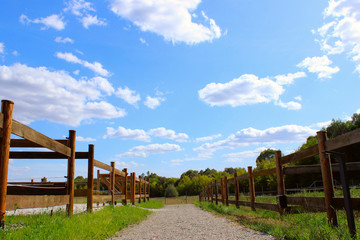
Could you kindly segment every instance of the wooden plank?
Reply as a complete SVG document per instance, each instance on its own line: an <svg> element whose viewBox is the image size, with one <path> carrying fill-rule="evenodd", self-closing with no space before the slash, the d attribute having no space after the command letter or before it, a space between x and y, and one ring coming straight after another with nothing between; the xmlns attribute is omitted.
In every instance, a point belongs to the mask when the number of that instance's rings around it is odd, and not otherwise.
<svg viewBox="0 0 360 240"><path fill-rule="evenodd" d="M271 169L264 170L257 172L253 172L252 176L255 177L263 176L273 174L277 173L276 172L276 168Z"/></svg>
<svg viewBox="0 0 360 240"><path fill-rule="evenodd" d="M293 166L285 167L283 168L284 174L291 175L302 174L321 173L321 166L318 164L314 165L309 165ZM347 162L346 165L347 171L360 171L360 163L358 162ZM331 164L332 172L339 172L339 164Z"/></svg>
<svg viewBox="0 0 360 240"><path fill-rule="evenodd" d="M36 143L30 141L26 139L11 139L10 147L17 147L34 148L44 148L43 146ZM68 140L63 140L64 139L60 140L54 140L56 141L66 146L67 146L67 144Z"/></svg>
<svg viewBox="0 0 360 240"><path fill-rule="evenodd" d="M11 132L16 135L35 143L54 151L62 154L69 157L71 155L71 151L69 147L64 145L44 135L25 125L15 120L13 120Z"/></svg>
<svg viewBox="0 0 360 240"><path fill-rule="evenodd" d="M240 181L238 180L243 180L248 179L249 175L247 174L242 174L244 175L237 176L237 180Z"/></svg>
<svg viewBox="0 0 360 240"><path fill-rule="evenodd" d="M111 188L111 184L110 183L106 178L106 177L100 175L100 179L102 183L106 185L109 191Z"/></svg>
<svg viewBox="0 0 360 240"><path fill-rule="evenodd" d="M95 160L94 161L94 166L100 168L111 172L112 171L112 167L102 162Z"/></svg>
<svg viewBox="0 0 360 240"><path fill-rule="evenodd" d="M74 192L74 196L77 197L87 197L88 195L88 189L75 189Z"/></svg>
<svg viewBox="0 0 360 240"><path fill-rule="evenodd" d="M45 186L39 186L37 185L33 186L29 185L25 186L17 185L8 185L7 188L7 194L10 195L66 195L67 191L65 187Z"/></svg>
<svg viewBox="0 0 360 240"><path fill-rule="evenodd" d="M326 141L325 144L325 149L329 151L335 150L348 147L349 146L360 143L360 129L357 129L352 131L341 135L332 139Z"/></svg>
<svg viewBox="0 0 360 240"><path fill-rule="evenodd" d="M342 210L344 209L344 198L340 197L334 197L333 200L334 205L335 209ZM351 198L351 203L354 210L360 210L360 198Z"/></svg>
<svg viewBox="0 0 360 240"><path fill-rule="evenodd" d="M6 206L6 210L13 210L17 208L25 208L46 207L50 207L55 206L64 205L69 203L69 195L55 196L51 195L47 196L33 196L13 195L8 195L6 201L7 199Z"/></svg>
<svg viewBox="0 0 360 240"><path fill-rule="evenodd" d="M306 208L310 208L314 209L325 210L325 198L323 197L287 197L287 203L291 205L298 205L302 206Z"/></svg>
<svg viewBox="0 0 360 240"><path fill-rule="evenodd" d="M104 202L111 201L111 195L94 195L93 197L93 201L96 202Z"/></svg>
<svg viewBox="0 0 360 240"><path fill-rule="evenodd" d="M301 160L311 157L312 157L319 154L318 145L314 145L316 146L313 146L304 150L300 151L284 156L281 157L281 164L284 164Z"/></svg>
<svg viewBox="0 0 360 240"><path fill-rule="evenodd" d="M10 152L10 158L15 159L67 159L68 157L60 153L54 152L37 152L31 151L33 152L17 151L14 151ZM75 154L75 158L78 159L87 159L88 157L88 152L76 152Z"/></svg>

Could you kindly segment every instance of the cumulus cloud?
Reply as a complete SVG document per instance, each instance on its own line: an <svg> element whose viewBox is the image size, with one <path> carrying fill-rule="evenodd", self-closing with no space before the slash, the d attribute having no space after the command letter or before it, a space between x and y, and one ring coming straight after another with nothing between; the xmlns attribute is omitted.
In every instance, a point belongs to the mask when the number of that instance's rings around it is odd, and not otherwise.
<svg viewBox="0 0 360 240"><path fill-rule="evenodd" d="M187 134L183 133L180 133L176 134L176 132L174 130L166 129L162 127L158 128L152 129L150 129L148 133L152 136L161 138L173 140L179 142L186 142L188 138L189 138Z"/></svg>
<svg viewBox="0 0 360 240"><path fill-rule="evenodd" d="M179 42L184 42L188 44L195 44L206 41L211 41L214 39L221 37L221 28L216 24L214 19L208 18L204 13L203 16L204 24L194 22L192 18L192 12L195 11L202 0L190 0L186 1L170 0L141 0L137 1L119 0L111 0L111 10L117 15L125 19L129 20L143 31L150 31L163 36L165 40L170 41L174 43Z"/></svg>
<svg viewBox="0 0 360 240"><path fill-rule="evenodd" d="M300 103L292 101L287 102L283 102L280 100L279 100L275 102L275 105L277 105L281 107L285 108L289 110L300 110L302 106Z"/></svg>
<svg viewBox="0 0 360 240"><path fill-rule="evenodd" d="M207 85L202 89L198 91L199 99L212 106L220 106L229 105L233 107L263 103L275 102L275 104L292 110L301 108L301 104L292 102L287 104L282 103L279 99L280 95L285 91L282 84L290 84L289 78L293 78L292 79L305 76L302 74L298 74L298 73L291 76L289 75L281 77L277 76L282 85L268 78L259 79L256 75L248 74L243 75L238 78L226 83L211 83Z"/></svg>
<svg viewBox="0 0 360 240"><path fill-rule="evenodd" d="M74 42L74 40L68 37L64 38L59 36L55 38L55 42L62 43L69 43L73 44Z"/></svg>
<svg viewBox="0 0 360 240"><path fill-rule="evenodd" d="M146 41L145 39L141 38L139 38L139 41L143 44L148 46L149 45Z"/></svg>
<svg viewBox="0 0 360 240"><path fill-rule="evenodd" d="M205 152L213 152L221 149L228 148L242 147L251 145L264 144L273 144L291 142L301 142L305 140L309 135L314 135L316 131L310 127L295 125L284 125L286 126L274 127L263 130L255 129L250 127L250 128L243 129L234 134L231 135L225 139L212 143L205 143L198 147L194 149L194 151Z"/></svg>
<svg viewBox="0 0 360 240"><path fill-rule="evenodd" d="M126 129L123 127L119 126L118 129L115 129L111 127L107 127L107 134L103 137L106 138L108 137L113 138L119 138L125 140L137 140L142 141L149 142L151 138L150 137L144 130L140 129Z"/></svg>
<svg viewBox="0 0 360 240"><path fill-rule="evenodd" d="M52 28L59 31L65 29L66 22L63 20L63 16L55 14L51 15L47 17L41 18L37 18L32 20L27 17L26 15L22 14L20 17L20 22L24 24L35 23L44 25L45 26L41 27L41 30Z"/></svg>
<svg viewBox="0 0 360 240"><path fill-rule="evenodd" d="M158 107L159 105L160 107L161 102L165 101L166 99L162 97L153 97L155 98L148 96L147 97L145 101L144 100L144 105L151 109L154 109Z"/></svg>
<svg viewBox="0 0 360 240"><path fill-rule="evenodd" d="M284 85L291 84L294 82L294 79L306 77L306 73L304 72L298 72L296 73L290 73L286 75L279 75L275 76L276 82L277 83L280 85Z"/></svg>
<svg viewBox="0 0 360 240"><path fill-rule="evenodd" d="M313 58L307 57L296 66L308 69L309 72L317 74L319 79L328 78L332 78L332 75L336 73L340 70L337 66L333 67L329 66L333 63L332 62L328 57L329 56L325 55L321 57L311 57Z"/></svg>
<svg viewBox="0 0 360 240"><path fill-rule="evenodd" d="M149 156L149 155L158 154L163 154L171 152L181 151L182 150L180 146L176 144L172 144L167 143L163 144L158 144L142 145L131 148L128 152L122 154L116 155L116 157L121 158L127 158L140 157L145 158Z"/></svg>
<svg viewBox="0 0 360 240"><path fill-rule="evenodd" d="M225 157L227 157L227 160L224 162L240 162L244 160L245 159L256 157L263 151L267 149L264 147L260 147L254 150L251 150L239 152L227 154L222 155Z"/></svg>
<svg viewBox="0 0 360 240"><path fill-rule="evenodd" d="M330 0L327 8L325 9L324 14L326 21L316 32L320 35L320 40L321 48L328 54L338 54L346 52L351 56L356 65L356 70L360 73L360 3L356 0Z"/></svg>
<svg viewBox="0 0 360 240"><path fill-rule="evenodd" d="M98 15L93 16L88 14L89 15L87 15L80 19L82 23L84 28L88 29L91 25L103 26L107 25L105 19L101 19L96 16Z"/></svg>
<svg viewBox="0 0 360 240"><path fill-rule="evenodd" d="M137 102L141 100L141 99L140 95L135 92L137 91L131 90L126 86L123 88L119 87L115 93L115 94L117 97L122 99L128 103L132 105L137 106Z"/></svg>
<svg viewBox="0 0 360 240"><path fill-rule="evenodd" d="M105 69L104 69L101 63L95 61L92 63L89 62L84 60L79 59L79 58L71 53L67 52L63 53L61 52L57 52L55 55L55 56L68 62L79 64L80 64L98 74L104 76L108 76L111 74Z"/></svg>
<svg viewBox="0 0 360 240"><path fill-rule="evenodd" d="M127 162L122 161L120 162L121 161L116 161L115 164L116 168L122 169L123 168L135 168L139 166L139 164L133 161Z"/></svg>
<svg viewBox="0 0 360 240"><path fill-rule="evenodd" d="M15 102L14 111L14 118L25 123L29 123L38 120L47 120L58 123L74 126L79 125L81 121L94 118L107 119L117 118L126 116L126 112L103 100L103 97L107 95L113 91L110 83L105 79L100 77L92 78L88 80L85 79L77 80L72 77L65 71L51 71L44 67L33 68L23 64L17 63L11 66L0 66L0 99L9 99Z"/></svg>
<svg viewBox="0 0 360 240"><path fill-rule="evenodd" d="M86 137L86 138L81 136L77 136L76 139L77 141L84 142L92 142L96 141L96 139L88 137Z"/></svg>
<svg viewBox="0 0 360 240"><path fill-rule="evenodd" d="M166 139L173 140L179 142L186 142L188 138L189 138L187 134L183 133L178 133L178 134L173 130L164 128L164 127L157 128L151 129L147 131L140 129L127 129L121 126L117 129L110 127L107 128L107 134L103 137L105 138L109 137L114 138L114 137L126 140L136 140L149 142L151 140L151 136Z"/></svg>
<svg viewBox="0 0 360 240"><path fill-rule="evenodd" d="M196 140L194 141L198 142L213 141L213 140L221 137L223 135L221 134L215 134L217 135L213 135L204 137L196 138Z"/></svg>

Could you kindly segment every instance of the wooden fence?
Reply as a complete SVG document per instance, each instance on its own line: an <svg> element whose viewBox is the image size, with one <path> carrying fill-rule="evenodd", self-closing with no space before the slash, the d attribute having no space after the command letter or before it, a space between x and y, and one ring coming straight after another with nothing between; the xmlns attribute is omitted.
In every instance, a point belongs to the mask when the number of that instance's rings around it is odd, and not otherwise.
<svg viewBox="0 0 360 240"><path fill-rule="evenodd" d="M94 159L94 145L89 145L89 150L86 152L75 152L76 136L76 131L70 129L68 139L54 140L17 121L12 119L13 107L14 103L6 100L2 100L0 119L0 222L3 226L5 218L5 211L20 208L47 207L67 204L67 212L69 216L73 216L74 200L75 196L87 196L87 207L88 211L92 211L93 202L100 202L109 201L113 204L120 198L125 204L128 198L134 205L136 199L145 201L149 200L150 192L149 182L135 176L135 173L131 173L130 177L127 176L127 170L122 171L115 168L115 162L111 162L111 166ZM63 183L9 183L7 182L8 174L9 159L67 159L67 182ZM88 176L87 189L78 191L74 189L75 159L88 159ZM93 189L94 187L93 178L94 167L109 171L111 174L100 174L98 169L98 180L108 188L109 195L100 195L97 190L95 195ZM10 151L10 148L45 148L52 151ZM23 139L11 139L11 134L17 135ZM98 181L97 188L101 185ZM129 184L130 190L127 189Z"/></svg>
<svg viewBox="0 0 360 240"><path fill-rule="evenodd" d="M330 157L325 151L336 151L346 155L351 149L360 148L360 129L358 129L329 140L326 139L326 133L322 131L317 132L318 145L282 157L280 151L276 151L275 158L276 168L253 172L252 167L248 167L248 173L240 176L235 173L232 179L223 178L219 181L215 181L204 187L199 197L201 202L202 200L214 202L218 204L219 200L223 205L235 204L236 207L243 206L251 207L254 211L257 208L278 211L281 215L285 209L281 206L292 205L299 205L310 210L326 211L328 219L333 225L337 225L337 217L336 210L344 209L344 198L340 197L334 197L334 190L332 173L339 170L338 164L331 164ZM321 173L324 187L324 197L293 197L285 195L284 174L290 175L293 174L306 174L308 173ZM276 174L278 199L278 204L264 203L256 202L254 178L274 174ZM320 154L320 165L294 166L286 166L286 164L309 158ZM240 180L246 180L247 178L249 182L249 191L250 201L239 201L239 194ZM348 170L357 171L360 169L360 162L346 163ZM360 210L360 198L352 198L351 203L354 210ZM233 200L229 200L229 183L233 183L235 195Z"/></svg>

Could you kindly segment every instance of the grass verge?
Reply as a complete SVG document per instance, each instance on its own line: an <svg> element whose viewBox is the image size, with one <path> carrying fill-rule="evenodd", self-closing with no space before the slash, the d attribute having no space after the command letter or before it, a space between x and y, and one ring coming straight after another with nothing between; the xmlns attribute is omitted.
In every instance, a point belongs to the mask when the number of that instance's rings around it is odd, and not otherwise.
<svg viewBox="0 0 360 240"><path fill-rule="evenodd" d="M165 204L161 201L152 200L150 201L142 202L136 205L137 206L144 207L142 208L158 209L162 208L164 205Z"/></svg>
<svg viewBox="0 0 360 240"><path fill-rule="evenodd" d="M161 197L151 198L151 200L159 201L162 202L167 205L178 204L191 204L199 200L199 196L177 196L179 197L175 197L167 198Z"/></svg>
<svg viewBox="0 0 360 240"><path fill-rule="evenodd" d="M63 212L56 213L51 216L49 214L31 215L7 216L5 222L6 226L12 226L13 229L5 230L0 230L0 239L35 239L39 240L44 239L104 239L112 237L116 232L130 225L140 221L147 217L151 213L149 210L128 206L114 207L108 206L92 214L88 213L77 214L70 218ZM22 228L18 227L22 224Z"/></svg>
<svg viewBox="0 0 360 240"><path fill-rule="evenodd" d="M238 209L232 206L215 205L208 202L195 202L196 205L207 211L222 215L242 225L253 229L259 231L265 232L281 239L303 239L307 240L314 239L328 239L332 240L345 239L352 239L348 231L347 223L345 213L342 211L338 211L338 215L339 227L333 227L327 223L326 213L302 213L285 215L280 217L278 213L270 211L258 209L254 211L247 207L242 207ZM357 232L359 232L360 220L359 214L356 214L356 220ZM357 238L359 238L359 234L357 234Z"/></svg>

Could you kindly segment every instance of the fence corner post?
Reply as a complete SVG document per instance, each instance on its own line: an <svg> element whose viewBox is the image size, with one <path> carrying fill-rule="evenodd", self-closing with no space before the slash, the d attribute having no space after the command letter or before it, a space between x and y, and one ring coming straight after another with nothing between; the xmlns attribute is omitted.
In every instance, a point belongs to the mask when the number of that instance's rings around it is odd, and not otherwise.
<svg viewBox="0 0 360 240"><path fill-rule="evenodd" d="M218 184L216 179L215 181L215 202L217 206L218 204Z"/></svg>
<svg viewBox="0 0 360 240"><path fill-rule="evenodd" d="M123 171L125 175L124 177L124 180L123 185L124 183L123 189L124 197L123 204L126 205L127 203L127 177L128 173L127 172L127 168L125 168L121 171Z"/></svg>
<svg viewBox="0 0 360 240"><path fill-rule="evenodd" d="M249 184L249 191L250 197L251 203L250 201L250 206L252 210L255 210L255 206L254 208L255 202L255 188L253 175L252 171L252 167L250 166L248 166L248 170Z"/></svg>
<svg viewBox="0 0 360 240"><path fill-rule="evenodd" d="M285 189L283 177L283 173L281 159L281 152L280 150L275 152L276 173L277 181L277 191L278 195L285 195ZM279 207L279 212L281 216L284 212L284 209Z"/></svg>
<svg viewBox="0 0 360 240"><path fill-rule="evenodd" d="M76 132L75 130L71 130L69 131L69 135L68 146L70 147L71 151L71 155L68 159L68 176L67 181L68 185L69 203L67 206L67 212L68 216L72 216L73 215L74 203L74 185L75 165L75 157L76 137Z"/></svg>
<svg viewBox="0 0 360 240"><path fill-rule="evenodd" d="M229 206L229 194L228 183L226 175L224 178L224 189L226 198L225 199L226 206Z"/></svg>
<svg viewBox="0 0 360 240"><path fill-rule="evenodd" d="M337 216L335 208L333 206L334 191L333 180L330 158L326 155L324 151L326 150L326 132L324 131L318 131L317 134L319 153L321 165L322 178L324 187L325 202L327 214L328 221L334 226L338 226Z"/></svg>
<svg viewBox="0 0 360 240"><path fill-rule="evenodd" d="M12 118L14 102L6 100L2 100L1 112L3 113L3 126L0 126L1 131L2 135L0 137L0 225L3 229L5 226L4 224L5 218L6 202L7 188L8 168L9 162L10 142L11 136Z"/></svg>
<svg viewBox="0 0 360 240"><path fill-rule="evenodd" d="M139 186L138 184L139 198L138 203L141 203L142 199L141 201L142 196L141 191L141 186L142 178L143 177L139 176Z"/></svg>
<svg viewBox="0 0 360 240"><path fill-rule="evenodd" d="M89 144L89 150L88 155L89 153L88 160L88 181L87 186L88 190L87 195L87 211L92 212L93 210L93 191L94 165L94 146L93 144Z"/></svg>
<svg viewBox="0 0 360 240"><path fill-rule="evenodd" d="M111 162L111 163L112 170L110 174L110 178L111 194L111 203L113 207L115 204L115 162Z"/></svg>

